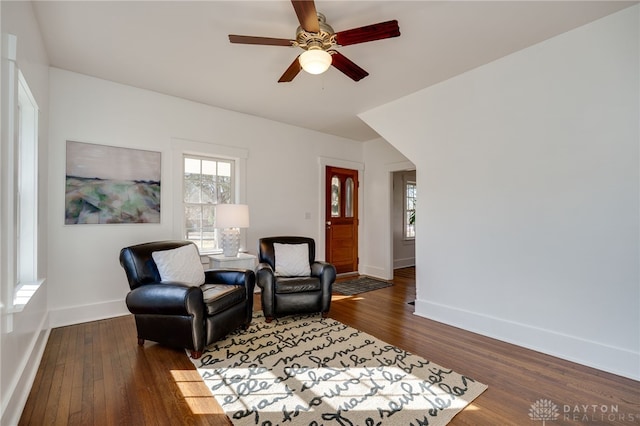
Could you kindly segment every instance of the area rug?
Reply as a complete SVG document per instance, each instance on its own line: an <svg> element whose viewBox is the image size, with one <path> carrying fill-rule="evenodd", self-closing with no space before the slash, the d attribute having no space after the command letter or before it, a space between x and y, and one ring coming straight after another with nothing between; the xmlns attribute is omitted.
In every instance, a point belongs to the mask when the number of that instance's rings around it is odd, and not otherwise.
<svg viewBox="0 0 640 426"><path fill-rule="evenodd" d="M345 295L353 295L392 286L393 282L384 281L364 276L363 276L349 280L336 282L333 285L333 292Z"/></svg>
<svg viewBox="0 0 640 426"><path fill-rule="evenodd" d="M207 348L200 359L192 361L206 384L234 425L423 425L438 426L447 424L455 415L485 390L487 386L386 343L332 319L323 319L318 315L291 316L266 323L261 313L256 313L251 326L245 331L239 330Z"/></svg>

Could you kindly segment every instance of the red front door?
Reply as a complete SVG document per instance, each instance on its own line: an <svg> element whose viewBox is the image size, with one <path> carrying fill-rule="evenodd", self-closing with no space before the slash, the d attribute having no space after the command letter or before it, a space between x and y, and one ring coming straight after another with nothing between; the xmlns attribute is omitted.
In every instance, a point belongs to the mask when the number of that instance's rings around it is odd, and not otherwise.
<svg viewBox="0 0 640 426"><path fill-rule="evenodd" d="M334 265L338 273L358 272L358 171L354 170L327 166L325 178L326 182L325 214L326 222L326 254L326 260Z"/></svg>

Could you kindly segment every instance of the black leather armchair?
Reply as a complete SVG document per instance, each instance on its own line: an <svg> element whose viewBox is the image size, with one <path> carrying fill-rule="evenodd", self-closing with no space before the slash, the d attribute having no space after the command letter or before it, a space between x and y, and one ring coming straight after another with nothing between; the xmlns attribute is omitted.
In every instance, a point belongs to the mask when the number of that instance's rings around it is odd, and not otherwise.
<svg viewBox="0 0 640 426"><path fill-rule="evenodd" d="M143 345L146 339L170 346L190 349L192 359L201 357L204 347L218 340L239 327L248 328L252 319L255 272L250 270L233 269L205 271L205 283L201 286L192 286L178 282L161 282L160 274L152 255L153 252L173 249L194 243L187 241L162 241L141 244L123 248L120 253L119 260L126 273L131 290L126 297L127 307L135 317L139 344Z"/></svg>
<svg viewBox="0 0 640 426"><path fill-rule="evenodd" d="M298 313L312 313L319 312L326 318L330 309L332 289L336 276L336 269L331 263L315 261L315 242L312 238L292 236L280 236L259 239L258 258L259 263L256 269L257 284L261 289L261 297L262 307L266 321L271 322L274 317L283 316ZM287 244L308 244L308 259L310 267L310 276L287 277L276 274L276 260L274 243Z"/></svg>

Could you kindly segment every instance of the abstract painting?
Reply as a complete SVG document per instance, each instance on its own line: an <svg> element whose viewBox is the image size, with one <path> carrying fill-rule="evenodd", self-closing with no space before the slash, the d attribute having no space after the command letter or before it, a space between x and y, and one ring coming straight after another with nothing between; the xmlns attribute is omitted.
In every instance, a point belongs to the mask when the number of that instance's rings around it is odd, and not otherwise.
<svg viewBox="0 0 640 426"><path fill-rule="evenodd" d="M78 142L66 141L66 177L65 224L103 224L126 223L160 223L160 202L161 152L150 151Z"/></svg>

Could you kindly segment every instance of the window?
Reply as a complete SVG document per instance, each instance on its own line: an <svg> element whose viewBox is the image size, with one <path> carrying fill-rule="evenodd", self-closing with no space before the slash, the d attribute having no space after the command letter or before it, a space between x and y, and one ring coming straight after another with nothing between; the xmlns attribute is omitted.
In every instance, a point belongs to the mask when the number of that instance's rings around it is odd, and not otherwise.
<svg viewBox="0 0 640 426"><path fill-rule="evenodd" d="M9 97L11 112L7 121L15 123L15 127L10 126L7 143L11 146L7 151L6 175L8 186L13 189L6 198L7 206L7 223L12 225L6 232L8 253L13 253L6 276L13 285L7 288L9 300L11 300L11 312L20 312L38 289L43 280L38 278L38 119L39 109L23 75L20 71L13 68L9 76L9 87L15 88L16 97Z"/></svg>
<svg viewBox="0 0 640 426"><path fill-rule="evenodd" d="M405 239L415 239L415 211L417 196L417 192L416 183L410 181L405 184L405 215L404 213L405 221Z"/></svg>
<svg viewBox="0 0 640 426"><path fill-rule="evenodd" d="M200 156L186 155L183 157L184 231L185 239L192 241L196 244L201 252L208 253L220 250L219 237L215 226L215 205L221 203L234 203L234 161L226 159Z"/></svg>
<svg viewBox="0 0 640 426"><path fill-rule="evenodd" d="M38 279L37 262L38 246L37 242L38 230L38 222L37 218L38 208L38 157L37 153L38 141L38 107L21 73L19 73L18 96L18 108L17 175L18 179L15 197L17 209L17 219L16 234L18 251L17 262L18 284L33 284Z"/></svg>
<svg viewBox="0 0 640 426"><path fill-rule="evenodd" d="M0 222L1 227L0 250L3 266L0 270L1 292L1 300L8 313L21 312L45 279L39 278L38 263L38 123L39 108L24 76L16 64L17 36L2 33L2 69L0 85L2 86L2 106L0 110L3 131L1 137L2 148L0 158L0 180L5 190L0 192ZM11 331L12 327L8 325L5 331ZM11 324L10 320L5 324Z"/></svg>

